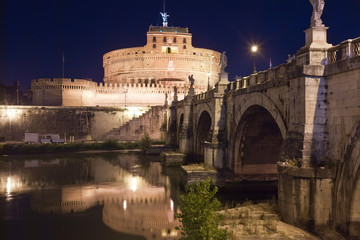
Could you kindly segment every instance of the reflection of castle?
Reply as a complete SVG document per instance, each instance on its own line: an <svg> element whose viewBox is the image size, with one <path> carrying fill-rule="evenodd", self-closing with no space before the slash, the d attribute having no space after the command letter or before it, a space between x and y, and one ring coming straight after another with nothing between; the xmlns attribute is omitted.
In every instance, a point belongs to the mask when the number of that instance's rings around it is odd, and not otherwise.
<svg viewBox="0 0 360 240"><path fill-rule="evenodd" d="M200 92L206 90L208 86L214 85L219 78L220 66L220 53L209 49L196 48L192 46L192 37L187 28L160 26L150 26L147 36L147 42L146 46L115 50L107 53L103 56L104 82L99 84L86 79L67 79L63 78L51 79L34 79L31 84L33 94L33 105L81 106L147 106L164 104L165 94L172 94L174 86L177 86L180 100L187 93L189 86L188 76L193 75L195 82L195 91Z"/></svg>
<svg viewBox="0 0 360 240"><path fill-rule="evenodd" d="M96 158L69 160L58 159L51 161L32 160L28 161L17 161L11 168L12 175L13 189L6 190L9 192L24 189L39 189L32 192L31 207L36 212L55 214L64 214L84 211L99 204L103 206L103 223L112 229L124 233L143 236L149 239L176 239L179 233L174 228L180 224L174 217L175 208L173 202L170 198L169 183L168 177L161 175L161 163L152 163L146 171L136 164L137 157L133 155L125 155L113 159L111 163ZM6 180L7 172L2 172L0 178ZM53 187L60 183L64 183L61 188ZM61 177L69 179L64 182ZM75 178L66 175L79 176ZM36 186L30 183L37 182Z"/></svg>

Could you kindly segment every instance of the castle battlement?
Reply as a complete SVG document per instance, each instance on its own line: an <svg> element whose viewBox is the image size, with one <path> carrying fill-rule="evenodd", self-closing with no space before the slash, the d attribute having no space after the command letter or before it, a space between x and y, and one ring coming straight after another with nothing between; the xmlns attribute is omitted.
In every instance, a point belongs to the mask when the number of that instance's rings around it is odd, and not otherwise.
<svg viewBox="0 0 360 240"><path fill-rule="evenodd" d="M82 88L94 87L97 86L97 83L92 81L89 77L89 79L81 79L61 78L39 78L37 79L33 79L31 82L31 87L40 87L44 88L49 87L57 87L64 88L67 86Z"/></svg>
<svg viewBox="0 0 360 240"><path fill-rule="evenodd" d="M169 88L173 89L174 86L177 86L179 88L189 88L190 84L187 82L175 82L164 84L166 83L157 83L159 84L151 83L105 83L101 82L100 84L99 82L96 88L99 89L103 89L107 88L118 89L116 88L122 89L139 88L144 89L144 88L152 90L157 89L162 89Z"/></svg>

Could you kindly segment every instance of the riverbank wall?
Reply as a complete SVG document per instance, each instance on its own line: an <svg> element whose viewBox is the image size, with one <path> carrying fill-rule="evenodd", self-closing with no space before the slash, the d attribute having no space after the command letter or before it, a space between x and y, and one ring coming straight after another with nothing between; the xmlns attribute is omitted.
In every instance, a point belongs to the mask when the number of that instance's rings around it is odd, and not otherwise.
<svg viewBox="0 0 360 240"><path fill-rule="evenodd" d="M25 133L54 134L59 134L61 138L69 140L72 135L75 141L100 141L105 140L104 137L115 128L119 128L126 124L131 125L133 130L132 137L133 140L139 140L146 131L149 135L154 136L153 140L162 140L160 130L162 123L158 118L151 126L142 124L142 121L137 120L145 116L149 117L152 113L151 108L147 107L126 107L122 108L104 107L54 107L32 106L0 106L0 142L4 142L15 141L19 142L24 141Z"/></svg>

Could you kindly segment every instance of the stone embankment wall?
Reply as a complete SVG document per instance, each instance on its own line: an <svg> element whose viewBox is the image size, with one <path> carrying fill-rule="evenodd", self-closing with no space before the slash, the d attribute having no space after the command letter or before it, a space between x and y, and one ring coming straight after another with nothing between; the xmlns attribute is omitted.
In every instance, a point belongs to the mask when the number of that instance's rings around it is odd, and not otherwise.
<svg viewBox="0 0 360 240"><path fill-rule="evenodd" d="M24 106L0 106L0 141L23 141L25 133L37 133L41 134L52 133L60 134L60 137L69 139L69 136L75 136L75 141L92 140L102 140L103 136L114 128L118 128L130 121L132 118L137 117L149 110L151 108L117 108L95 107L46 107ZM151 136L155 139L160 139L160 127L156 128L161 124L159 118L155 118L160 122L156 125L152 121L151 129L153 133ZM144 132L137 131L133 133L131 131L126 133L134 137L138 134L140 139ZM143 130L147 130L146 126ZM157 115L157 112L152 113ZM151 118L152 116L147 117Z"/></svg>
<svg viewBox="0 0 360 240"><path fill-rule="evenodd" d="M166 118L166 108L159 106L154 106L146 112L141 115L142 116L135 117L129 121L125 124L117 128L114 128L110 131L101 137L102 140L111 139L122 141L135 141L140 140L144 133L147 132L151 139L165 140L165 131L166 131L164 123Z"/></svg>

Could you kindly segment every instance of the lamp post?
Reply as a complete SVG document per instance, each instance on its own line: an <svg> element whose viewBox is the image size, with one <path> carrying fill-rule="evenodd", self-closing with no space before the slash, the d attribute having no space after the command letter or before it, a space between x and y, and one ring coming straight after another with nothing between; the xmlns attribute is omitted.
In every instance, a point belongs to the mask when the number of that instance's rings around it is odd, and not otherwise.
<svg viewBox="0 0 360 240"><path fill-rule="evenodd" d="M208 83L207 90L210 90L210 77L211 73L209 71L208 76Z"/></svg>
<svg viewBox="0 0 360 240"><path fill-rule="evenodd" d="M251 48L251 50L253 57L253 74L256 73L256 69L255 58L256 53L258 49L259 48L255 45L254 44Z"/></svg>

